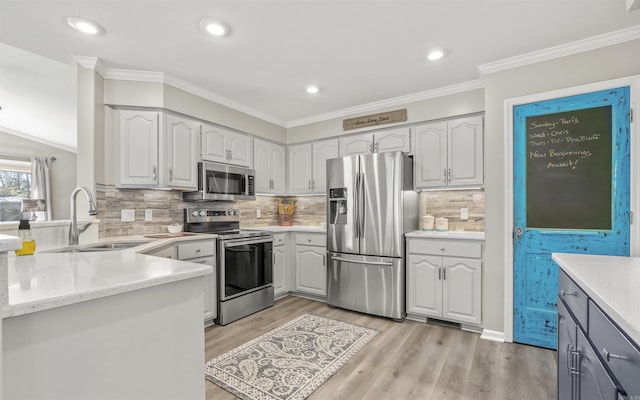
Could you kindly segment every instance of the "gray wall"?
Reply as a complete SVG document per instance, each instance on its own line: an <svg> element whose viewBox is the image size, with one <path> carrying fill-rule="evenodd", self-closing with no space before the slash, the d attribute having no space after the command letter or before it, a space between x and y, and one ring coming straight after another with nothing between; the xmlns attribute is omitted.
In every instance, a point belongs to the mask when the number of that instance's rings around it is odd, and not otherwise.
<svg viewBox="0 0 640 400"><path fill-rule="evenodd" d="M507 205L506 203L507 187L505 167L509 153L505 152L505 137L507 130L505 123L505 100L512 98L582 85L607 80L640 74L640 39L617 45L568 56L527 66L490 74L484 77L485 89L485 152L484 156L486 205L485 212L485 244L483 280L483 324L485 328L502 332L504 328L504 276L505 264L504 255L508 250L505 246L505 237L511 233L505 226ZM637 190L637 182L632 182L632 191Z"/></svg>
<svg viewBox="0 0 640 400"><path fill-rule="evenodd" d="M52 219L69 219L69 195L76 185L76 154L65 150L11 134L0 131L0 142L2 145L0 152L13 155L17 155L31 157L46 157L55 156L57 160L52 163L51 172Z"/></svg>

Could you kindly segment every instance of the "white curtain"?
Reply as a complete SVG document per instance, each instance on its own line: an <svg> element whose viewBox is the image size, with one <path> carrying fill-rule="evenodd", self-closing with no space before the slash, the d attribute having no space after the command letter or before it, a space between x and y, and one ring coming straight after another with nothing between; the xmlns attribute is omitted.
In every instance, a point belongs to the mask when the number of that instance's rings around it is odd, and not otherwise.
<svg viewBox="0 0 640 400"><path fill-rule="evenodd" d="M38 220L44 219L45 220L51 220L52 218L51 190L50 175L50 167L52 160L51 158L34 157L32 160L32 174L31 191L30 195L31 199L44 199L46 206L46 211L42 212L38 212Z"/></svg>

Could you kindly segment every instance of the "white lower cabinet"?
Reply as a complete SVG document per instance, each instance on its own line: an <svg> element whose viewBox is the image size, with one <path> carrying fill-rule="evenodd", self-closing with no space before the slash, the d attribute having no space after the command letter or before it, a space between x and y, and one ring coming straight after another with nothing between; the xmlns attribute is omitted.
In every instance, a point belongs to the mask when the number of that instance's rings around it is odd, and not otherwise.
<svg viewBox="0 0 640 400"><path fill-rule="evenodd" d="M287 294L288 290L287 280L288 248L286 234L282 233L273 235L273 274L274 294L276 299L282 297Z"/></svg>
<svg viewBox="0 0 640 400"><path fill-rule="evenodd" d="M167 258L182 260L196 263L209 265L213 267L214 271L205 277L204 298L204 319L205 327L212 325L214 320L217 316L217 312L216 269L215 240L209 239L208 240L186 241L182 241L177 244L149 251L144 254Z"/></svg>
<svg viewBox="0 0 640 400"><path fill-rule="evenodd" d="M481 277L482 273L481 248L481 242L472 241L415 238L407 237L407 278L406 282L407 298L407 313L411 315L430 317L468 324L480 325L481 321Z"/></svg>
<svg viewBox="0 0 640 400"><path fill-rule="evenodd" d="M296 292L318 296L326 298L326 235L321 233L295 233L295 255L296 275L295 288Z"/></svg>

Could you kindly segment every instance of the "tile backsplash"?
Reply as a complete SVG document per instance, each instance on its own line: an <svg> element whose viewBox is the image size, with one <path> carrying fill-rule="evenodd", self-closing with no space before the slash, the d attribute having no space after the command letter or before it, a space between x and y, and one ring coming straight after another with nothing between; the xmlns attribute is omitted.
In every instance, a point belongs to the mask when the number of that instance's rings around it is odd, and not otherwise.
<svg viewBox="0 0 640 400"><path fill-rule="evenodd" d="M178 191L147 189L119 189L109 185L98 185L96 191L99 223L99 236L104 237L151 234L167 232L167 224L183 223L183 208L201 205L203 203L186 203L182 201L182 192ZM241 227L264 226L278 225L278 201L285 203L295 202L293 225L318 226L326 220L325 196L264 196L258 195L255 201L209 202L207 206L222 208L234 207L241 210ZM420 192L420 216L428 214L438 217L446 217L449 221L449 230L484 231L484 190L453 190ZM135 210L135 222L121 222L121 213L123 209ZM469 218L466 222L460 219L460 208L468 208ZM152 210L152 221L145 221L145 210ZM258 208L261 216L257 219Z"/></svg>

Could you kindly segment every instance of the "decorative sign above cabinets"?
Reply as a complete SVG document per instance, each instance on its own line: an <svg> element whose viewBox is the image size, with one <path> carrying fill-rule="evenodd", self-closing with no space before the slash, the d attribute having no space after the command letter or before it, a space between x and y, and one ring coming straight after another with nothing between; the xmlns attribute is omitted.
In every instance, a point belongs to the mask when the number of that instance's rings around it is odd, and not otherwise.
<svg viewBox="0 0 640 400"><path fill-rule="evenodd" d="M344 131L366 127L407 121L407 109L403 109L399 110L364 116L353 118L343 120L343 129Z"/></svg>

